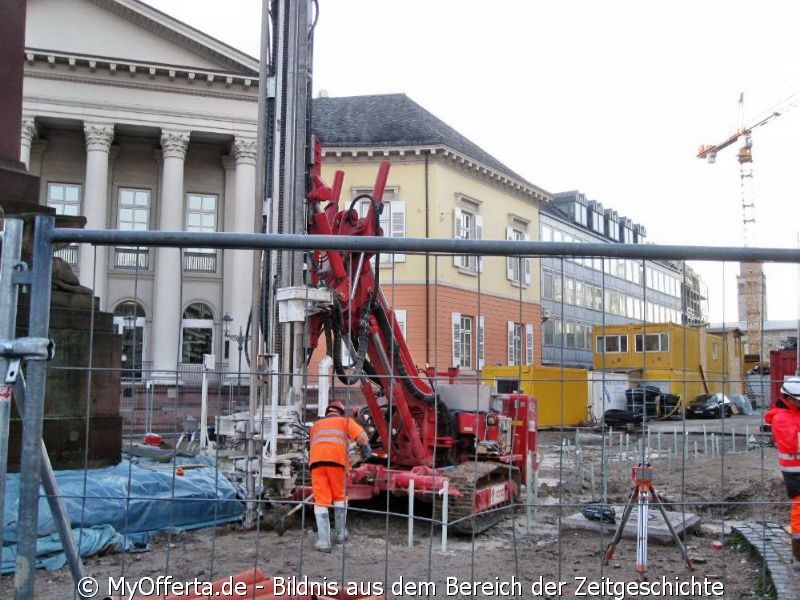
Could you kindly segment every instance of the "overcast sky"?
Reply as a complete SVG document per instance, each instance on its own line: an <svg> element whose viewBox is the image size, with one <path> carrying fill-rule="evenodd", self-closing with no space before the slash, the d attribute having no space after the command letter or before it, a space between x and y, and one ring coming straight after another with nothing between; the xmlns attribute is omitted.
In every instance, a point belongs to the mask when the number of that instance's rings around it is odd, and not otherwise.
<svg viewBox="0 0 800 600"><path fill-rule="evenodd" d="M789 0L622 1L572 0L322 0L315 37L314 88L338 96L403 92L531 182L551 192L575 189L645 226L651 243L740 247L744 240L736 144L722 152L713 166L695 157L699 145L719 143L741 126L738 98L744 92L746 123L800 90L800 49L796 2ZM753 134L756 211L755 246L797 248L800 228L800 168L800 107L776 118ZM150 4L254 56L259 56L261 0L149 0ZM710 287L711 321L736 320L735 264L693 263ZM797 266L767 265L769 319L798 319L799 276Z"/></svg>

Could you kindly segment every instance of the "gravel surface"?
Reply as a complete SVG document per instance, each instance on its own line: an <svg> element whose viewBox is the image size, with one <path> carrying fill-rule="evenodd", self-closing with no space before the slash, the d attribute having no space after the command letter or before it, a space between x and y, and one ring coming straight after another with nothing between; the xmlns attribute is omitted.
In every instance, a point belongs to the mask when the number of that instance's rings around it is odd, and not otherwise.
<svg viewBox="0 0 800 600"><path fill-rule="evenodd" d="M721 455L699 434L694 433L676 457L670 432L663 433L661 457L653 451L654 487L670 510L694 512L701 517L701 524L685 540L695 568L689 571L676 544L649 542L647 575L642 578L636 575L636 538L622 537L609 564L604 564L603 554L616 528L613 524L598 532L566 530L562 520L588 501L606 496L619 515L633 487L628 470L636 460L637 432L616 433L612 440L586 429L576 438L575 432L541 432L539 446L541 464L535 509L519 508L490 530L471 538L450 537L443 551L440 529L423 518L416 519L414 547L407 544L407 519L385 516L386 499L365 507L371 512L353 512L349 518L350 540L327 555L314 551L313 513L293 515L289 530L281 537L267 526L246 532L236 525L157 536L144 553L108 555L86 559L86 573L96 578L104 592L110 577L124 577L127 583L169 574L179 581L211 581L258 566L269 576L285 578L285 593L304 593L301 584L309 580L343 588L350 583L364 593L388 592L392 597L481 598L511 597L593 598L636 597L632 594L620 595L622 585L632 584L645 597L646 586L664 581L674 586L691 584L695 587L650 596L668 598L709 598L721 590L725 598L748 598L770 589L760 559L739 537L730 534L732 524L743 521L788 521L788 511L774 447L756 447L746 451L742 442L733 454L729 440L719 444ZM73 598L70 570L37 573L36 598ZM0 599L13 597L13 577L5 576L0 583ZM400 513L406 510L405 500L393 499L389 508Z"/></svg>

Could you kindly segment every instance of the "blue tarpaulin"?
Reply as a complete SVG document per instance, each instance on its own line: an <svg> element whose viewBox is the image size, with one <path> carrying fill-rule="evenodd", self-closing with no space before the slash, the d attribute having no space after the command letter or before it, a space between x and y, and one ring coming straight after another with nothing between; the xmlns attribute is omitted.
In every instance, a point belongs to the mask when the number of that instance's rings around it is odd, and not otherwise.
<svg viewBox="0 0 800 600"><path fill-rule="evenodd" d="M236 488L213 465L213 461L202 456L189 459L179 458L170 463L126 459L114 467L75 471L59 471L55 473L57 484L69 517L75 538L82 556L88 556L101 551L122 551L130 549L134 543L145 543L150 534L167 529L194 529L241 519L243 505L237 498ZM13 572L18 538L17 522L19 505L19 474L9 474L7 478L3 536L3 573ZM42 489L39 504L39 511L37 552L41 547L41 567L58 568L63 565L63 558L53 560L61 545L47 499ZM176 468L182 463L183 475L179 475Z"/></svg>

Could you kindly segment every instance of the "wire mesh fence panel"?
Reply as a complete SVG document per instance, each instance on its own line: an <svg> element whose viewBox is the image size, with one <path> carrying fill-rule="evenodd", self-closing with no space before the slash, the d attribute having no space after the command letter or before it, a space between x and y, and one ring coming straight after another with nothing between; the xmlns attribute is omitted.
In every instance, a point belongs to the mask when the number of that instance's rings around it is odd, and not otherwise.
<svg viewBox="0 0 800 600"><path fill-rule="evenodd" d="M38 531L18 530L19 450L12 418L5 514L2 597L13 594L16 542L24 538L37 543L36 597L77 597L82 591L122 597L217 592L233 597L406 596L470 598L617 596L629 594L689 597L763 595L789 598L794 588L775 574L791 568L787 498L770 435L761 428L777 375L767 373L768 355L756 364L746 363L746 338L739 322L708 324L707 296L686 260L720 261L713 267L726 283L736 277L733 262L744 258L796 264L798 251L455 240L369 239L314 240L312 236L193 235L113 232L61 232L68 241L114 246L137 258L108 268L105 299L52 300L50 337L57 339L55 359L48 363L43 437L86 576L79 585L66 565L46 495L41 496ZM364 461L355 451L347 471L347 512L329 511L331 551L320 552L308 450L310 426L338 401L368 437L373 454ZM262 268L273 252L302 253L306 277L288 292L257 284L246 290L226 288L226 266L235 247L236 257ZM321 286L319 251L342 253L345 272L374 279L365 293L352 276L344 287ZM181 276L166 289L153 284L165 245L194 249L179 259ZM375 250L383 252L377 267L368 261ZM256 306L250 317L233 307Z"/></svg>

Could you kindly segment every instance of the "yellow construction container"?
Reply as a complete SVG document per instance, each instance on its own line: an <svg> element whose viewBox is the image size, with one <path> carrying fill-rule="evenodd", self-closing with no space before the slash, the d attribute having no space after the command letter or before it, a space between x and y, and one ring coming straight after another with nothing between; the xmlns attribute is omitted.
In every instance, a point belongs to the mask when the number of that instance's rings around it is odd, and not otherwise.
<svg viewBox="0 0 800 600"><path fill-rule="evenodd" d="M662 392L681 396L681 403L685 406L696 394L722 392L728 395L742 393L744 374L741 331L735 328L719 333L709 333L706 327L688 327L672 323L634 324L598 326L593 327L594 343L594 370L600 372L623 373L627 375L630 388L640 384L658 386Z"/></svg>
<svg viewBox="0 0 800 600"><path fill-rule="evenodd" d="M584 369L541 366L486 366L482 371L482 382L492 387L499 393L520 392L537 398L537 424L539 428L567 426L576 426L587 423L588 418L589 394L588 371Z"/></svg>

